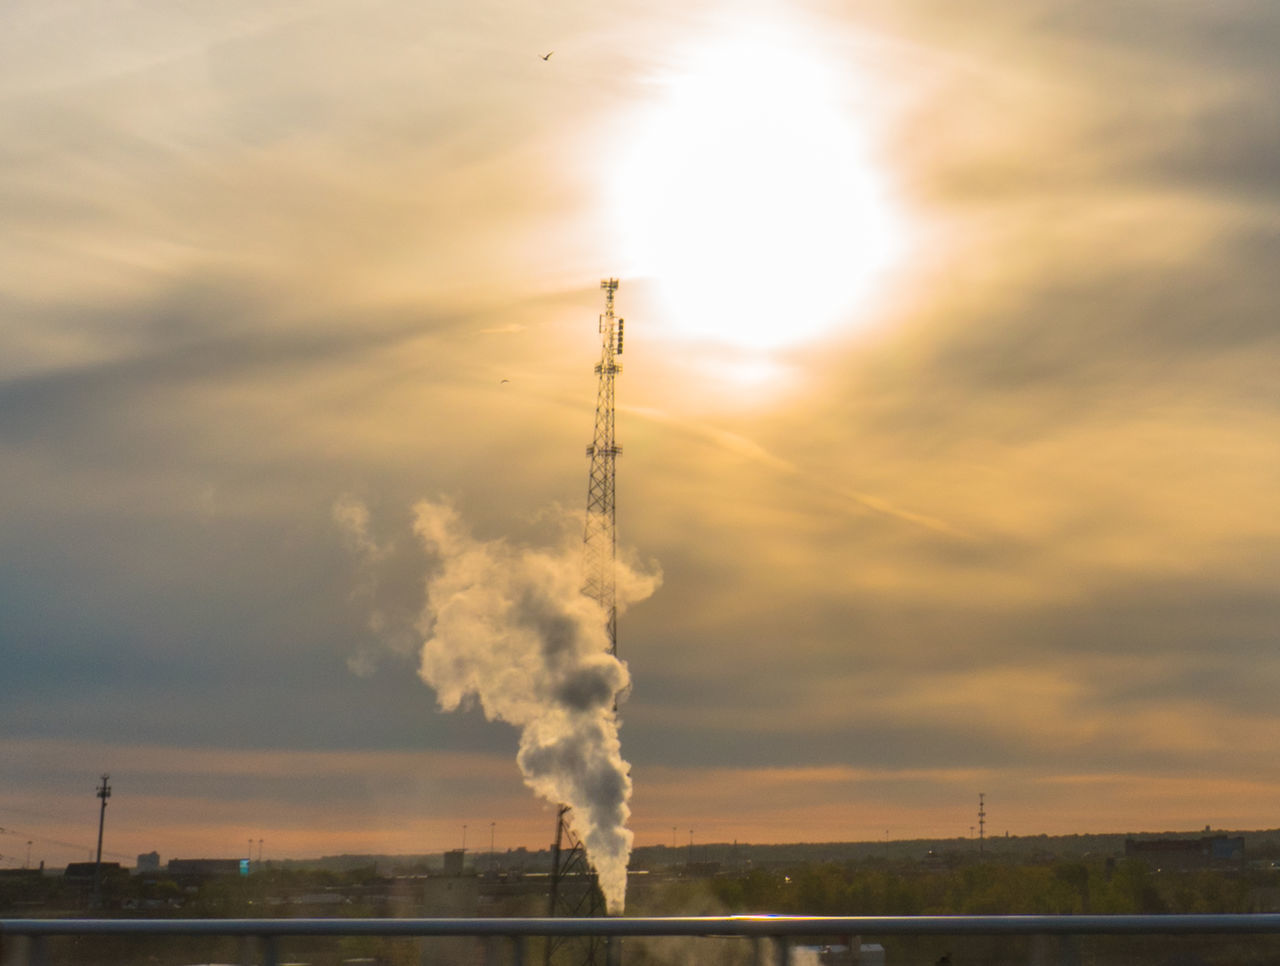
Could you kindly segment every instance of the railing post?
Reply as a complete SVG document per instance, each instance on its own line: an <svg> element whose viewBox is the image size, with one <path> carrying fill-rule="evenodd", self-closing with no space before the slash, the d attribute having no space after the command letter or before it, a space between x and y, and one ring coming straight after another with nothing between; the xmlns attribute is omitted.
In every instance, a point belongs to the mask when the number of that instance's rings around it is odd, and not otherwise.
<svg viewBox="0 0 1280 966"><path fill-rule="evenodd" d="M44 937L39 935L7 934L0 937L0 965L5 966L47 966L47 950Z"/></svg>
<svg viewBox="0 0 1280 966"><path fill-rule="evenodd" d="M773 944L774 950L774 960L775 966L789 966L789 937L782 935L770 937Z"/></svg>
<svg viewBox="0 0 1280 966"><path fill-rule="evenodd" d="M524 962L525 936L518 934L514 934L509 937L512 945L512 953L511 958L512 966L523 966Z"/></svg>
<svg viewBox="0 0 1280 966"><path fill-rule="evenodd" d="M278 962L278 955L277 940L275 936L269 935L260 935L259 940L262 952L262 962L261 966L277 966Z"/></svg>

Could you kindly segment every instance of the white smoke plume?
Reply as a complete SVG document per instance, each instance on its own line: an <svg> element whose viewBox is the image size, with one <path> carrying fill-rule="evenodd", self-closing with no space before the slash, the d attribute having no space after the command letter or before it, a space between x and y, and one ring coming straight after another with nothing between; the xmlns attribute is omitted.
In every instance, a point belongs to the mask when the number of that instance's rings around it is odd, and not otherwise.
<svg viewBox="0 0 1280 966"><path fill-rule="evenodd" d="M477 700L488 719L506 721L522 730L517 761L526 784L547 802L572 806L572 824L598 877L609 914L620 914L625 903L626 873L633 836L627 825L631 787L628 764L621 756L616 705L630 687L627 666L610 653L604 615L596 602L582 594L582 549L580 541L553 551L514 546L503 540L481 541L472 537L449 502L423 502L416 506L415 530L439 565L427 582L427 601L422 624L421 678L434 689L445 712ZM661 575L618 564L618 609L651 595L660 583Z"/></svg>
<svg viewBox="0 0 1280 966"><path fill-rule="evenodd" d="M330 512L344 544L357 562L356 581L350 595L351 601L365 611L367 639L347 661L348 669L359 677L369 677L377 672L382 655L389 650L397 659L416 657L421 639L417 626L424 601L423 576L426 558L419 542L392 526L390 534L376 534L372 513L358 497L347 494L335 501Z"/></svg>

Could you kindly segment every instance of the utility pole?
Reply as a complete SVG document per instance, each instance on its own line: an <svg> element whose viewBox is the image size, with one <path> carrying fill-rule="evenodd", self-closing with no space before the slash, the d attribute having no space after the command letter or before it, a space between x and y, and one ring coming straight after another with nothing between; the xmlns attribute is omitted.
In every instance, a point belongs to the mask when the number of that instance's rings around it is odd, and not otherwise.
<svg viewBox="0 0 1280 966"><path fill-rule="evenodd" d="M105 811L108 799L111 795L111 789L108 783L110 774L104 773L101 777L101 785L97 790L96 795L101 800L99 825L96 856L91 904L92 908L100 908L102 903L101 888L101 865Z"/></svg>

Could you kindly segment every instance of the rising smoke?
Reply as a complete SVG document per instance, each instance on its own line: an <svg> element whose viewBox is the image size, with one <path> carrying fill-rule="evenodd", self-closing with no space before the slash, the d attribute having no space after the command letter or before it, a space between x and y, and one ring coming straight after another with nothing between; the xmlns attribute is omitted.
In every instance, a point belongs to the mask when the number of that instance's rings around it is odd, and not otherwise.
<svg viewBox="0 0 1280 966"><path fill-rule="evenodd" d="M571 805L573 829L584 845L611 914L621 913L625 902L626 872L633 836L627 826L631 788L628 763L621 756L616 705L626 694L630 681L626 665L611 654L600 605L582 594L582 545L567 539L554 549L516 546L504 540L475 540L451 504L443 500L416 505L414 529L435 564L426 582L426 602L419 627L423 638L419 676L436 691L441 710L450 711L477 702L488 719L507 722L521 730L517 762L526 784L546 802ZM616 579L619 610L654 593L662 575L620 563ZM348 509L340 522L360 528L368 520Z"/></svg>
<svg viewBox="0 0 1280 966"><path fill-rule="evenodd" d="M421 543L402 528L397 534L381 536L375 534L372 516L366 505L354 496L344 495L332 506L332 516L346 547L359 564L355 581L349 596L353 604L364 612L366 637L347 661L348 668L359 677L368 677L376 673L382 657L389 654L401 659L417 656L422 638L416 626L422 612L425 596L423 575L427 560Z"/></svg>

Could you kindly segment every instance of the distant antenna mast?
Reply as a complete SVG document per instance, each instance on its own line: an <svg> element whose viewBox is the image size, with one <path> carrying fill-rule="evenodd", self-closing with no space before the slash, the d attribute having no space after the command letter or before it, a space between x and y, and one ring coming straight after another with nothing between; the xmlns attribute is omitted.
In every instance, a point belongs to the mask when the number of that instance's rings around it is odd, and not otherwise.
<svg viewBox="0 0 1280 966"><path fill-rule="evenodd" d="M617 279L606 279L599 284L605 293L605 312L598 318L601 338L601 358L595 368L598 378L593 442L585 448L590 461L584 541L584 594L597 601L606 616L606 625L611 655L617 652L616 595L616 515L615 492L616 458L622 451L615 441L615 376L622 371L615 358L622 353L624 320L614 318L614 296L619 284Z"/></svg>
<svg viewBox="0 0 1280 966"><path fill-rule="evenodd" d="M617 653L616 586L616 508L615 495L616 457L622 452L615 440L615 378L622 370L615 357L622 354L624 320L614 316L614 295L620 282L610 277L599 284L605 295L605 311L599 318L601 357L594 369L598 377L593 442L585 448L590 461L584 539L584 595L596 601L604 614L610 654ZM574 835L569 824L570 807L562 804L558 809L549 894L549 916L600 916L604 910L598 883L587 862L583 845ZM617 943L590 937L579 950L578 962L585 966L618 960L621 951ZM543 964L550 966L557 951L566 945L568 937L548 937Z"/></svg>
<svg viewBox="0 0 1280 966"><path fill-rule="evenodd" d="M978 827L979 829L979 854L983 855L984 839L985 817L986 814L984 801L985 797L985 793L979 793Z"/></svg>

